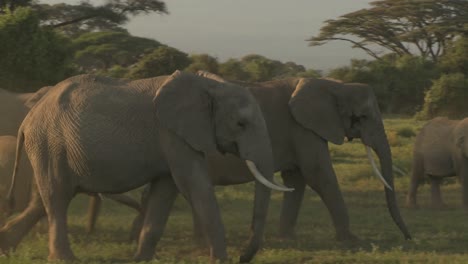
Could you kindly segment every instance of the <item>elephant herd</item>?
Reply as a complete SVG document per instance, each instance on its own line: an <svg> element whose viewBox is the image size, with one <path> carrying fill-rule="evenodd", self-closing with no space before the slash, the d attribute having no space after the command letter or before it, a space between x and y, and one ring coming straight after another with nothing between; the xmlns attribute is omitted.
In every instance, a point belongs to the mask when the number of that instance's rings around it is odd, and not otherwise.
<svg viewBox="0 0 468 264"><path fill-rule="evenodd" d="M407 240L411 236L400 214L394 190L391 152L376 99L371 87L363 84L343 83L335 80L308 78L292 78L259 83L228 81L208 72L188 73L177 71L171 75L132 81L89 75L75 76L31 94L16 94L0 90L0 213L5 216L19 211L0 227L0 250L6 253L15 248L34 225L46 215L49 225L49 260L74 260L67 234L67 207L77 193L89 193L91 202L88 232L93 230L101 195L136 209L139 214L132 229L138 245L134 260L141 261L152 259L177 195L181 193L191 206L196 234L207 239L212 260L226 260L227 256L224 229L214 191L214 185L232 185L255 181L253 214L250 240L239 261L249 263L261 246L267 218L271 189L284 192L279 229L282 237L293 237L306 185L318 193L330 213L338 240L356 239L350 230L348 212L332 166L328 143L343 144L344 139L360 138L367 149L376 174L383 182L388 209L392 218ZM416 187L425 174L431 177L436 195L440 177L460 175L464 186L468 187L463 175L468 173L467 152L463 134L468 132L468 122L437 119L425 126L417 138L414 156L414 170L407 203L416 206ZM146 185L141 204L135 201L124 192ZM284 186L273 181L274 172L280 172ZM378 155L381 169L377 168L373 159L372 150ZM468 194L464 191L463 198L466 206Z"/></svg>

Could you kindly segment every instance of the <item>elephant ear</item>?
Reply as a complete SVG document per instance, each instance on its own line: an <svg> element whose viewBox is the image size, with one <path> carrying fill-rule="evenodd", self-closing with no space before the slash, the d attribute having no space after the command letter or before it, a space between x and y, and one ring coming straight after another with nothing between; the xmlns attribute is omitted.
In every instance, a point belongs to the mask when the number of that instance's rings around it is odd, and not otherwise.
<svg viewBox="0 0 468 264"><path fill-rule="evenodd" d="M158 123L182 138L193 148L198 151L205 152L210 152L216 150L216 146L214 134L214 126L212 120L213 98L209 93L209 89L219 86L218 82L188 73L176 71L164 82L153 100L156 112L156 116Z"/></svg>
<svg viewBox="0 0 468 264"><path fill-rule="evenodd" d="M311 130L326 140L339 145L343 143L344 141L345 132L343 122L339 112L337 100L332 91L338 87L339 83L333 81L322 79L307 79L303 78L298 82L289 102L290 111L296 121L306 128Z"/></svg>

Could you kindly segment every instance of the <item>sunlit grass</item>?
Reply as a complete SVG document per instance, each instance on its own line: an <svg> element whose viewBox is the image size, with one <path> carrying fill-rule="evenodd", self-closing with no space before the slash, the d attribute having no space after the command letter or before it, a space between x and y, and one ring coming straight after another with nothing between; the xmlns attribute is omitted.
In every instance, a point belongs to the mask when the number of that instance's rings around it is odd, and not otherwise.
<svg viewBox="0 0 468 264"><path fill-rule="evenodd" d="M395 184L402 214L414 238L413 241L405 241L390 217L386 207L382 184L372 174L372 170L366 159L365 149L358 140L339 146L330 145L334 165L343 194L349 210L352 231L361 239L354 243L337 243L334 238L335 233L326 208L315 193L310 190L306 192L296 232L298 238L294 241L283 241L277 237L282 194L278 192L273 192L264 246L255 258L253 263L468 263L468 216L461 206L461 193L459 184L453 180L442 187L443 197L449 208L437 211L430 209L429 201L430 189L428 185L421 186L418 196L421 209L409 210L403 205L408 188L413 137L397 135L399 130L411 128L416 134L422 126L422 122L401 118L391 118L384 120L388 134L393 133L392 151L395 164L405 171L407 175L396 177ZM106 200L98 224L96 233L88 236L85 231L87 196L79 196L73 203L70 210L70 234L73 250L82 263L129 263L137 245L128 242L130 226L135 216L134 211ZM208 263L209 253L207 248L196 246L192 239L192 227L191 212L184 199L178 198L163 237L157 248L157 259L150 263ZM253 184L228 187L217 187L217 195L223 215L227 236L229 257L233 263L237 262L241 250L248 239L253 197ZM47 258L47 242L46 223L41 223L27 238L12 256L0 258L0 263L45 263Z"/></svg>

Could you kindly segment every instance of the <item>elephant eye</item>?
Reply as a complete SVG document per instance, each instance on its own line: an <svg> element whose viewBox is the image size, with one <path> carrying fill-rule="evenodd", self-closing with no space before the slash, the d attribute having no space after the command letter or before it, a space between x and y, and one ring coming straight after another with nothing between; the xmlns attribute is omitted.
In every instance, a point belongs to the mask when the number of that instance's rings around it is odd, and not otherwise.
<svg viewBox="0 0 468 264"><path fill-rule="evenodd" d="M246 122L240 121L238 121L237 124L237 126L243 129L246 127Z"/></svg>

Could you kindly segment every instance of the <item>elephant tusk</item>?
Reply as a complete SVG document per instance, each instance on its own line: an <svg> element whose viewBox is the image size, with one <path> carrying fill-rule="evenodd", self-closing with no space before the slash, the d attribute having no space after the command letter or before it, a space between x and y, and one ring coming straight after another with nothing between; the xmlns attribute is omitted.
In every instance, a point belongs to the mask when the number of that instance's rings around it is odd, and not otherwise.
<svg viewBox="0 0 468 264"><path fill-rule="evenodd" d="M393 191L393 190L390 186L386 181L377 167L377 166L373 157L372 154L371 150L369 146L366 146L367 155L370 162L376 175L383 183L387 188Z"/></svg>
<svg viewBox="0 0 468 264"><path fill-rule="evenodd" d="M394 165L393 166L393 170L402 176L405 176L407 173L403 171L403 170L398 167Z"/></svg>
<svg viewBox="0 0 468 264"><path fill-rule="evenodd" d="M271 189L285 192L288 191L294 191L294 188L289 188L285 186L283 186L279 184L275 184L266 179L258 170L254 162L253 162L249 160L245 160L246 164L250 171L257 180L261 183L267 187L271 188Z"/></svg>

